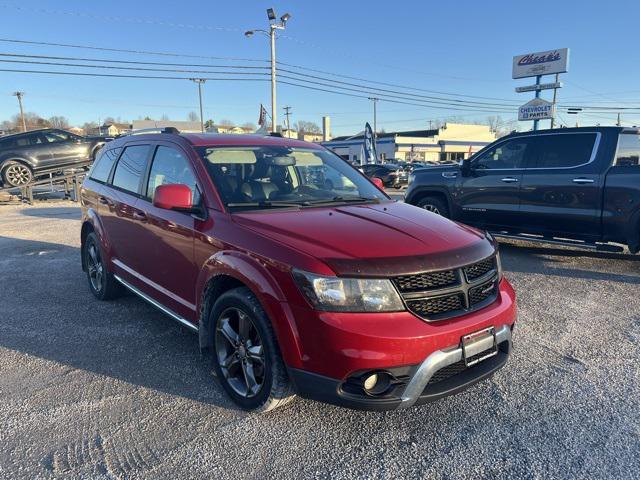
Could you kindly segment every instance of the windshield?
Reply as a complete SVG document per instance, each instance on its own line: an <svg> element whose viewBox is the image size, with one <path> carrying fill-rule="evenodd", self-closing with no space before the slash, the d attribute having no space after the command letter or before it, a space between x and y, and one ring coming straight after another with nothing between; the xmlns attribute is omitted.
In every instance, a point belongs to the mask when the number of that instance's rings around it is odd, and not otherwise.
<svg viewBox="0 0 640 480"><path fill-rule="evenodd" d="M300 208L338 204L379 202L388 199L382 192L345 161L327 150L296 148L277 146L254 146L252 147L198 147L198 152L202 157L224 203L230 209L257 209L293 207Z"/></svg>

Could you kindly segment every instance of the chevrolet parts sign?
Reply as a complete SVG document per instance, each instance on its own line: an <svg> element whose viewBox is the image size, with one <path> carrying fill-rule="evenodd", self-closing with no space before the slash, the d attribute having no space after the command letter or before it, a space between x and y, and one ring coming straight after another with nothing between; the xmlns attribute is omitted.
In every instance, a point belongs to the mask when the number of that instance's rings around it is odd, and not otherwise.
<svg viewBox="0 0 640 480"><path fill-rule="evenodd" d="M535 98L519 108L518 113L518 121L524 121L535 120L550 119L554 117L555 109L554 104L545 100L539 98Z"/></svg>
<svg viewBox="0 0 640 480"><path fill-rule="evenodd" d="M513 79L560 73L564 73L568 71L569 55L569 48L553 50L526 54L513 57L513 62L512 77Z"/></svg>

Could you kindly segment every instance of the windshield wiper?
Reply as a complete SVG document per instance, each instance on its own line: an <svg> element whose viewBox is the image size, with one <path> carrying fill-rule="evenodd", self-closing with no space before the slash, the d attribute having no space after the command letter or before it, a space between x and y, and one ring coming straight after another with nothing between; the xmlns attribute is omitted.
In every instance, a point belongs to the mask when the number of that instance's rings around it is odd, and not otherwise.
<svg viewBox="0 0 640 480"><path fill-rule="evenodd" d="M374 197L350 196L336 196L330 199L325 199L315 200L307 203L315 205L317 204L334 203L357 203L368 202L379 203L381 199Z"/></svg>
<svg viewBox="0 0 640 480"><path fill-rule="evenodd" d="M238 208L242 207L251 208L300 208L307 203L306 202L302 203L289 202L281 201L276 201L262 200L264 201L252 202L244 202L226 203L227 207L232 208Z"/></svg>

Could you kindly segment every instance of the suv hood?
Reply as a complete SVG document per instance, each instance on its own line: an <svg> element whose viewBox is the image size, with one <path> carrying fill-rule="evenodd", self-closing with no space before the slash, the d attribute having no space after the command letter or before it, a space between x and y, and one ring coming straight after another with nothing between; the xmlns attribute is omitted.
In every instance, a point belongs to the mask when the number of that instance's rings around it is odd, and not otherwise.
<svg viewBox="0 0 640 480"><path fill-rule="evenodd" d="M235 222L259 234L323 261L338 275L373 276L386 276L452 268L475 262L491 255L496 250L493 244L482 232L451 221L440 216L404 203L384 202L379 204L354 205L325 208L309 208L297 210L289 210L234 213L233 218Z"/></svg>

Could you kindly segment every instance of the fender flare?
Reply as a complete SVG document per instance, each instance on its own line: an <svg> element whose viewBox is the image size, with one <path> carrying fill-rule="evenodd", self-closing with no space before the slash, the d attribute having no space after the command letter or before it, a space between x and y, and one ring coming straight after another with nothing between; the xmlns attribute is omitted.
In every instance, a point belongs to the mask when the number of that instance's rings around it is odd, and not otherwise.
<svg viewBox="0 0 640 480"><path fill-rule="evenodd" d="M88 227L90 226L96 234L103 250L106 254L108 264L110 264L111 258L111 244L97 212L92 208L88 208L85 214L85 218L83 220L81 230L81 246L80 250L81 256L81 263L83 271L85 270L84 245L85 240L88 233Z"/></svg>
<svg viewBox="0 0 640 480"><path fill-rule="evenodd" d="M270 274L263 260L253 255L235 251L220 251L210 257L204 264L196 281L197 303L196 307L199 314L199 343L201 350L212 347L212 328L208 313L216 298L208 298L217 278L224 277L229 277L241 283L252 291L260 303L271 322L275 332L285 364L293 366L299 365L302 357L300 345L299 333L283 292L275 278Z"/></svg>

